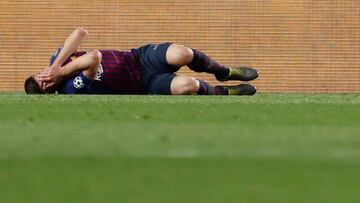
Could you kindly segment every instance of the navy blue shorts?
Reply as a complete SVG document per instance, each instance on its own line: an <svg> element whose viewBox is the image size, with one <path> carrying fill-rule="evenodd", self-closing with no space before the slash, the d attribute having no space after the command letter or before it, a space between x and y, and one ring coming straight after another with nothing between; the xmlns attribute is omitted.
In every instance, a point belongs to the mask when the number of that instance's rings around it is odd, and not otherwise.
<svg viewBox="0 0 360 203"><path fill-rule="evenodd" d="M137 50L140 55L141 69L141 73L143 88L146 94L171 95L171 81L177 76L173 73L179 69L168 64L166 58L166 53L169 47L173 43L164 43L162 44L149 44L141 47Z"/></svg>

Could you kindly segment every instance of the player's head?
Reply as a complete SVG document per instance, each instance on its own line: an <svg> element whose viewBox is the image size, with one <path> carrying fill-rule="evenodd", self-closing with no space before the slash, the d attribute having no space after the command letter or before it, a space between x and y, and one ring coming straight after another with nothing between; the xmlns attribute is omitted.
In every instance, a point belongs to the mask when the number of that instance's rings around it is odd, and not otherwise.
<svg viewBox="0 0 360 203"><path fill-rule="evenodd" d="M42 80L41 73L42 72L40 72L36 74L31 76L25 80L24 87L26 93L29 94L48 94L55 93L58 86L59 85L52 85L50 86L48 82Z"/></svg>
<svg viewBox="0 0 360 203"><path fill-rule="evenodd" d="M41 87L40 82L36 79L38 75L39 74L31 76L25 80L24 87L26 93L29 94L44 94L45 92L45 90Z"/></svg>

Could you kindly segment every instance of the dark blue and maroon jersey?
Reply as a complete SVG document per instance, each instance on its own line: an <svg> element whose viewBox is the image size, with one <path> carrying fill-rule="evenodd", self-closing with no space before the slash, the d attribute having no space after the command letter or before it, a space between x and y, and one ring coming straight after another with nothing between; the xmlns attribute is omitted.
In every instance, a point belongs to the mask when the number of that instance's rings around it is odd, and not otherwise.
<svg viewBox="0 0 360 203"><path fill-rule="evenodd" d="M102 57L101 65L99 66L97 74L94 81L90 80L84 76L81 72L75 73L61 83L58 89L58 93L69 94L139 94L143 93L141 78L141 68L139 55L135 49L129 52L113 50L100 50ZM62 65L65 65L76 58L86 54L86 52L80 51L75 53ZM57 52L52 56L50 64L52 64L62 48L59 48Z"/></svg>

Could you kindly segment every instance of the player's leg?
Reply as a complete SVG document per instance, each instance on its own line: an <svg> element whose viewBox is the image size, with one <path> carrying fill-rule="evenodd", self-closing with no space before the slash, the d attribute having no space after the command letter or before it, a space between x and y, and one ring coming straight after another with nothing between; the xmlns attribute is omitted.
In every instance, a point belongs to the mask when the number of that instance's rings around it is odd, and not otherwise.
<svg viewBox="0 0 360 203"><path fill-rule="evenodd" d="M243 84L235 86L218 86L214 87L205 82L201 80L198 80L192 77L188 76L178 76L174 74L170 73L163 73L155 76L151 81L146 89L148 94L163 95L191 95L195 94L200 95L252 95L256 93L255 87L249 84Z"/></svg>
<svg viewBox="0 0 360 203"><path fill-rule="evenodd" d="M173 95L190 95L194 94L203 95L252 95L256 93L256 89L254 86L247 84L243 84L235 86L218 86L214 87L205 82L201 80L198 80L192 77L188 76L177 76L172 79L170 87L171 93Z"/></svg>
<svg viewBox="0 0 360 203"><path fill-rule="evenodd" d="M190 64L194 62L194 52L190 49L180 45L169 43L165 43L161 44L152 44L141 47L139 50L141 61L141 73L144 92L148 94L169 95L200 94L198 95L224 95L222 94L250 95L254 94L256 91L254 87L250 85L242 85L230 87L221 86L217 87L214 87L201 80L197 80L188 76L178 76L172 73L177 71L179 67ZM210 71L218 70L219 71L223 71L227 74L229 73L229 69L224 67L219 67L218 69L211 67ZM230 90L238 90L236 91L228 91Z"/></svg>
<svg viewBox="0 0 360 203"><path fill-rule="evenodd" d="M178 76L174 74L170 73L162 73L164 74L159 74L155 76L149 85L147 89L147 93L151 94L162 95L190 95L194 94L205 95L221 95L227 93L221 88L216 88L211 86L203 81L199 80L189 76Z"/></svg>
<svg viewBox="0 0 360 203"><path fill-rule="evenodd" d="M195 79L195 78L188 76L177 76L172 80L171 85L171 94L174 95L190 95L194 94L203 95L221 95L226 93L221 91L224 90L220 88L216 88L203 81Z"/></svg>
<svg viewBox="0 0 360 203"><path fill-rule="evenodd" d="M189 48L182 45L175 44L171 44L168 48L166 54L166 59L168 64L172 66L179 67L187 65L191 69L197 72L204 72L214 74L216 78L220 81L234 80L249 81L258 78L258 73L256 69L245 67L238 67L232 68L224 66L218 63L200 51L198 50Z"/></svg>

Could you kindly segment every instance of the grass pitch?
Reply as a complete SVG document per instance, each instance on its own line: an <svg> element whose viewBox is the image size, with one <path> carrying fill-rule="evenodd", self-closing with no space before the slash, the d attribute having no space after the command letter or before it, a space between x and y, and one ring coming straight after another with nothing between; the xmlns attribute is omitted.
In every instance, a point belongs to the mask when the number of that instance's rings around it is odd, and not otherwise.
<svg viewBox="0 0 360 203"><path fill-rule="evenodd" d="M352 95L259 94L253 97L205 97L199 96L177 97L143 96L32 96L17 94L0 94L0 203L77 202L177 203L192 202L196 203L287 202L314 202L339 203L360 201L360 95Z"/></svg>

